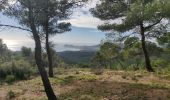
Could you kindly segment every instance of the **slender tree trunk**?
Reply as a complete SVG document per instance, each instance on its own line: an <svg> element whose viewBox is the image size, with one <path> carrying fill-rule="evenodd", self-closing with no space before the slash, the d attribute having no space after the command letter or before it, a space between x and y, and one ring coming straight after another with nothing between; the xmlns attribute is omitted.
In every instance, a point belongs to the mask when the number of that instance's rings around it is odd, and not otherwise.
<svg viewBox="0 0 170 100"><path fill-rule="evenodd" d="M112 67L112 59L110 59L109 62L109 69L113 68Z"/></svg>
<svg viewBox="0 0 170 100"><path fill-rule="evenodd" d="M40 73L43 83L44 87L45 87L45 91L49 100L57 100L57 99L52 89L50 82L48 78L47 72L46 72L45 68L42 63L43 62L42 59L41 48L41 44L40 39L37 38L39 38L36 34L35 37L36 38L35 41L35 46L36 44L35 49L35 55L36 63L38 67L38 69Z"/></svg>
<svg viewBox="0 0 170 100"><path fill-rule="evenodd" d="M141 35L141 39L142 47L145 59L145 64L147 71L152 72L154 72L153 67L152 69L150 58L146 47L145 34L144 35L145 30L143 24L141 24L140 27Z"/></svg>
<svg viewBox="0 0 170 100"><path fill-rule="evenodd" d="M51 50L49 42L49 33L50 35L49 30L49 24L48 11L50 9L45 9L47 10L45 18L44 30L46 35L46 50L48 58L48 62L49 72L49 77L54 77L53 70L53 62L52 57ZM46 5L48 8L49 4L49 0L46 1Z"/></svg>
<svg viewBox="0 0 170 100"><path fill-rule="evenodd" d="M56 97L52 88L49 80L48 77L47 73L44 66L43 65L42 56L41 43L39 35L36 29L35 22L34 24L33 10L31 4L31 2L29 2L29 8L28 6L29 14L30 27L32 31L34 40L35 42L35 58L38 69L41 76L42 81L45 89L46 94L48 98L48 100L57 100L57 97Z"/></svg>
<svg viewBox="0 0 170 100"><path fill-rule="evenodd" d="M49 72L49 77L54 77L53 70L53 63L52 58L51 51L49 43L49 35L50 34L46 33L46 50L48 58Z"/></svg>

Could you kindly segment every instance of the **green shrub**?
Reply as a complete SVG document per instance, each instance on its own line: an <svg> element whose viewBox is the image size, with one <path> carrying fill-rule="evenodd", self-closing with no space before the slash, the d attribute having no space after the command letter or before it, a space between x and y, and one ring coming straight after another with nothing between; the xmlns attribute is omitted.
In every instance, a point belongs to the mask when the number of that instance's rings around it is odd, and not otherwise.
<svg viewBox="0 0 170 100"><path fill-rule="evenodd" d="M65 85L71 83L75 81L77 79L73 76L68 76L66 77L62 80L61 84Z"/></svg>
<svg viewBox="0 0 170 100"><path fill-rule="evenodd" d="M86 81L91 82L96 81L97 77L94 75L81 75L77 77L77 80Z"/></svg>
<svg viewBox="0 0 170 100"><path fill-rule="evenodd" d="M11 75L16 76L14 77L18 80L22 80L27 79L29 78L32 73L33 75L33 71L29 63L25 61L21 60L17 61L9 62L6 62L0 65L0 79L6 79L8 75Z"/></svg>
<svg viewBox="0 0 170 100"><path fill-rule="evenodd" d="M7 75L5 79L6 82L10 84L14 82L16 79L14 75Z"/></svg>
<svg viewBox="0 0 170 100"><path fill-rule="evenodd" d="M10 100L15 97L15 93L14 92L10 90L7 94L6 97L7 100Z"/></svg>
<svg viewBox="0 0 170 100"><path fill-rule="evenodd" d="M152 65L157 68L160 69L162 69L168 67L168 62L164 61L166 60L160 59L154 59L156 60L152 60Z"/></svg>

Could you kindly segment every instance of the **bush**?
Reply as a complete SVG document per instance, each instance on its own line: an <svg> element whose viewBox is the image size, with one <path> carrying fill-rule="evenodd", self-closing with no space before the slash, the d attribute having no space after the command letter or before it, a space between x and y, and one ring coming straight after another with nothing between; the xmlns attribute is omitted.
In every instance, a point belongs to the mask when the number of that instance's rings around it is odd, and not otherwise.
<svg viewBox="0 0 170 100"><path fill-rule="evenodd" d="M62 84L65 85L71 83L75 81L75 77L73 76L69 76L65 77L62 81Z"/></svg>
<svg viewBox="0 0 170 100"><path fill-rule="evenodd" d="M77 80L86 81L91 82L96 81L97 77L94 75L90 75L86 74L88 75L81 75L77 77Z"/></svg>
<svg viewBox="0 0 170 100"><path fill-rule="evenodd" d="M156 59L152 61L152 65L157 68L160 69L162 69L168 67L168 62L164 61L166 60L160 59Z"/></svg>
<svg viewBox="0 0 170 100"><path fill-rule="evenodd" d="M10 84L14 82L16 79L14 75L7 75L5 79L6 82Z"/></svg>
<svg viewBox="0 0 170 100"><path fill-rule="evenodd" d="M15 97L15 93L14 92L10 90L7 94L6 99L9 100L10 100Z"/></svg>
<svg viewBox="0 0 170 100"><path fill-rule="evenodd" d="M33 74L32 70L29 63L22 60L18 60L20 61L6 62L0 65L0 79L5 79L6 81L7 76L10 77L7 75L12 75L16 78L14 79L22 80L27 79L29 78L31 74Z"/></svg>

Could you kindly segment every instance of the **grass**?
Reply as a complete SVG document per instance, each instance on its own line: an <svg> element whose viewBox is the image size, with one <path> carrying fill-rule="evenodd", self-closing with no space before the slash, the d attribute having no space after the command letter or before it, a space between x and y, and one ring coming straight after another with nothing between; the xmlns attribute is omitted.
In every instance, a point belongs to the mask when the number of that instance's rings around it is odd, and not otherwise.
<svg viewBox="0 0 170 100"><path fill-rule="evenodd" d="M56 75L54 78L50 78L50 80L56 95L59 97L59 100L103 100L107 99L114 100L112 99L121 100L169 100L170 98L170 79L168 78L159 78L165 76L164 74L148 73L147 72L142 70L138 71L119 71L107 70L103 70L102 74L96 74L90 69L79 69L75 68L73 69L56 69L55 71ZM2 83L0 87L0 100L3 100L10 97L13 99L20 100L25 100L29 99L34 100L47 100L41 79L40 77L34 77L33 79L22 81L18 81L11 84Z"/></svg>

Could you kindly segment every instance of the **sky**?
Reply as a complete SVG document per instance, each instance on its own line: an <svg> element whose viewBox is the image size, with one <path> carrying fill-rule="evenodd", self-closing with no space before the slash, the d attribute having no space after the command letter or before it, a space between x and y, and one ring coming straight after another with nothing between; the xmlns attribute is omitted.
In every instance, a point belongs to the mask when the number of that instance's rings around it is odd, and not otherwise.
<svg viewBox="0 0 170 100"><path fill-rule="evenodd" d="M90 14L89 9L95 7L96 4L98 0L94 0L92 1L84 7L82 8L75 9L74 12L70 18L70 19L64 21L69 22L72 24L72 31L61 34L56 35L50 38L51 42L52 40L56 45L56 51L74 50L74 48L64 48L64 45L68 44L82 46L88 46L100 44L100 41L105 38L105 33L98 30L97 31L97 26L103 23L102 21L96 18L95 18ZM18 30L16 29L6 28L0 31L0 38L3 39L4 43L6 43L9 49L16 51L21 50L19 49L23 46L34 48L34 42L31 38L29 33L25 31ZM0 15L0 23L4 24L17 25L17 22L13 19L6 17L1 14Z"/></svg>

